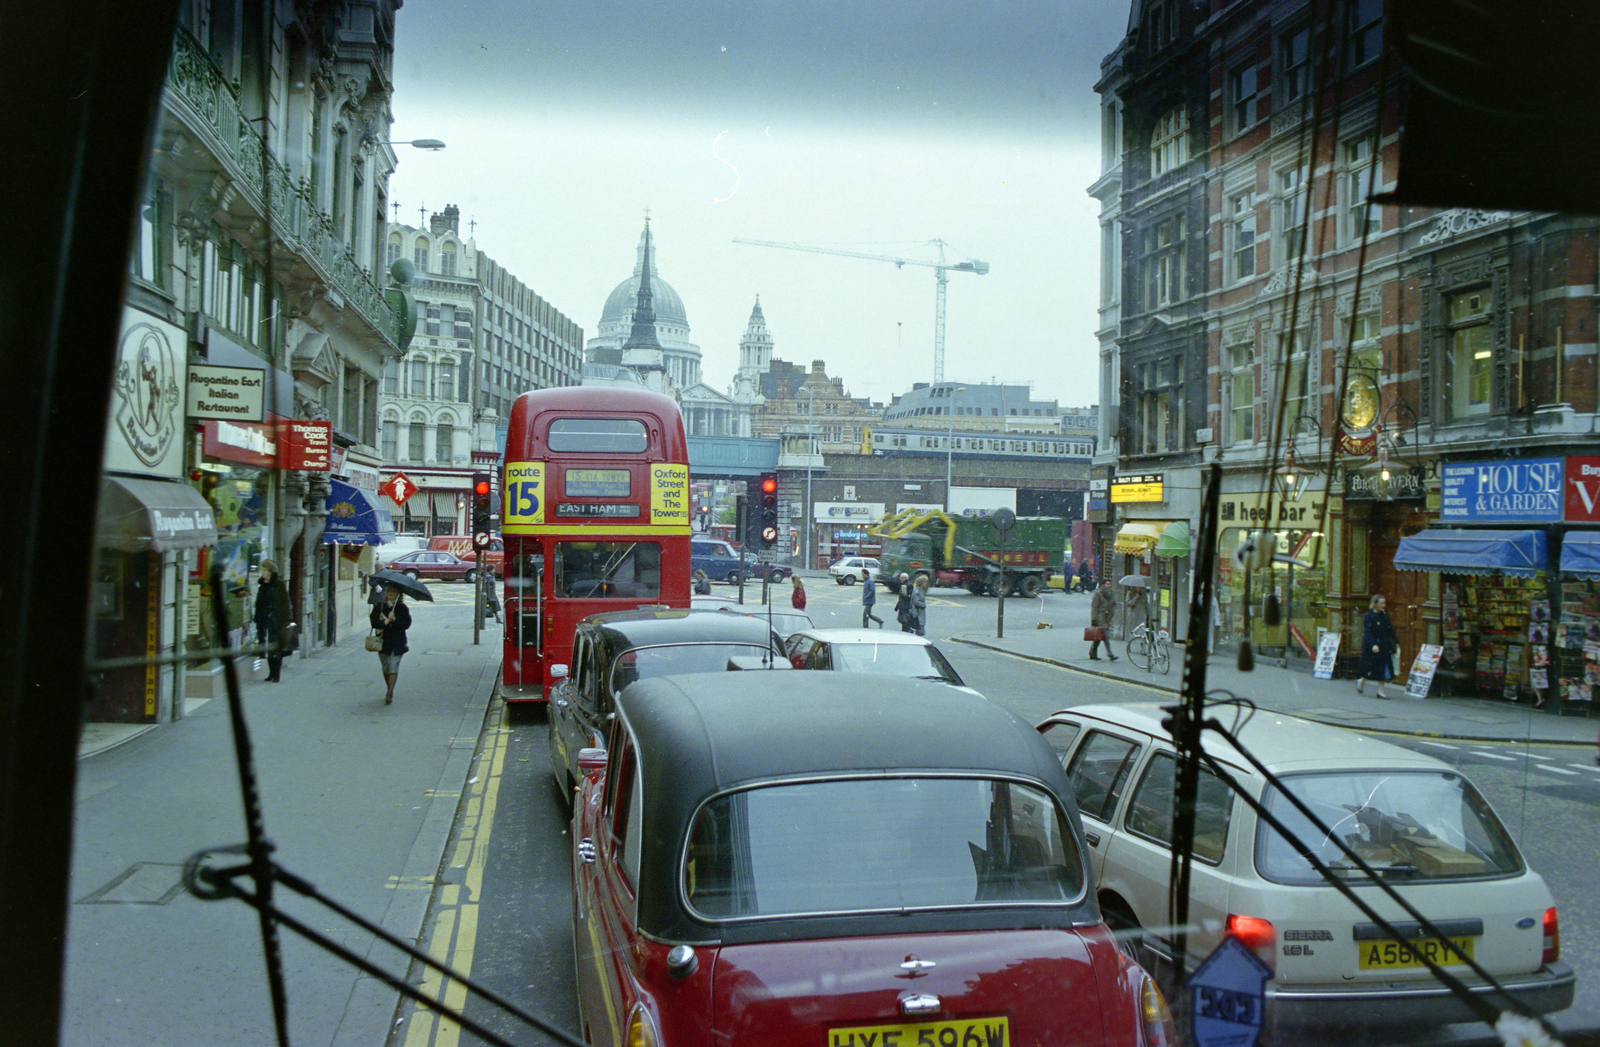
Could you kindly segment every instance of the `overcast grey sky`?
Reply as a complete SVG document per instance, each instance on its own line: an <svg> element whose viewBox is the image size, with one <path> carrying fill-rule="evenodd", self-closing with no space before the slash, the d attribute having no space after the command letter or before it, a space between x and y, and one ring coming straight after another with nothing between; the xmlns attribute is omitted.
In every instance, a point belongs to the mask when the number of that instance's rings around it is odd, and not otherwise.
<svg viewBox="0 0 1600 1047"><path fill-rule="evenodd" d="M1084 190L1099 174L1098 64L1125 31L1127 2L876 0L810 2L527 3L409 0L397 16L393 139L441 138L449 148L436 154L403 148L390 192L408 224L453 202L475 226L478 246L593 335L606 297L631 272L645 208L650 210L661 274L682 296L708 384L726 390L737 365L737 348L758 293L778 357L806 365L821 358L852 394L883 401L932 376L936 276L931 268L734 244L740 236L935 261L934 239L947 241L947 260L979 259L993 266L988 276L952 273L947 287L946 380L1033 382L1037 396L1085 406L1096 398L1097 205Z"/></svg>

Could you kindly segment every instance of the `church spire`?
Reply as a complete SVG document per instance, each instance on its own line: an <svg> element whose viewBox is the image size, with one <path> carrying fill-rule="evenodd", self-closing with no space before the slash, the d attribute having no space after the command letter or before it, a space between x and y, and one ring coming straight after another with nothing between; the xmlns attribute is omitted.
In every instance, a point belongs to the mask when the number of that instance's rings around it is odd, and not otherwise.
<svg viewBox="0 0 1600 1047"><path fill-rule="evenodd" d="M664 369L662 349L656 334L651 275L654 270L653 250L647 216L643 237L640 279L630 333L622 347L623 363L637 370Z"/></svg>

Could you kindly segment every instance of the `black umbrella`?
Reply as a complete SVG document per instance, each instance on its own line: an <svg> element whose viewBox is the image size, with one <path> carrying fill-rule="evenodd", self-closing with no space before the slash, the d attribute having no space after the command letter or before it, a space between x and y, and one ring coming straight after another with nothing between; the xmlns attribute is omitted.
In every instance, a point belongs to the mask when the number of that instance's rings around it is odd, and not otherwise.
<svg viewBox="0 0 1600 1047"><path fill-rule="evenodd" d="M421 581L399 571L386 569L374 573L369 577L382 582L398 586L403 593L416 599L429 602L433 601L433 596L427 586Z"/></svg>

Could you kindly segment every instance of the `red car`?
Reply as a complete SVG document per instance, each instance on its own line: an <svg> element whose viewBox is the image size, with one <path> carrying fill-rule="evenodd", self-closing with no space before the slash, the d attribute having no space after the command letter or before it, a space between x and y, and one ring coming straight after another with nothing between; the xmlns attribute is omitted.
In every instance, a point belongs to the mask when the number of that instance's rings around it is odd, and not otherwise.
<svg viewBox="0 0 1600 1047"><path fill-rule="evenodd" d="M415 578L475 581L477 576L475 562L461 558L449 552L438 550L419 550L396 558L388 563L386 569L403 573Z"/></svg>
<svg viewBox="0 0 1600 1047"><path fill-rule="evenodd" d="M833 673L771 673L753 688L751 672L647 679L632 684L617 697L606 750L583 749L572 829L576 976L582 1036L593 1045L787 1047L955 1045L959 1047L1061 1047L1066 1044L1153 1047L1177 1042L1166 1007L1152 980L1119 947L1095 907L1078 820L1061 764L1039 734L1007 710L937 683Z"/></svg>

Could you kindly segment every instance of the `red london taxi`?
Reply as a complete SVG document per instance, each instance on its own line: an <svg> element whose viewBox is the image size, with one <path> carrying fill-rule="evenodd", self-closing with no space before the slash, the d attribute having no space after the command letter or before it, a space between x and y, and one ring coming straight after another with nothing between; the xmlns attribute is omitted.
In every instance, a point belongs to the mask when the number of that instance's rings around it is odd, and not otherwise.
<svg viewBox="0 0 1600 1047"><path fill-rule="evenodd" d="M749 672L640 680L619 695L606 750L584 750L572 828L576 978L583 1037L590 1043L620 1047L1064 1047L1071 1044L1158 1047L1176 1042L1166 1006L1152 980L1123 952L1102 920L1088 878L1080 827L1061 766L1046 742L1024 720L982 699L931 682L845 674Z"/></svg>

